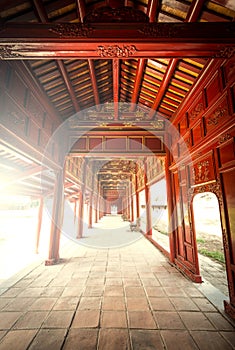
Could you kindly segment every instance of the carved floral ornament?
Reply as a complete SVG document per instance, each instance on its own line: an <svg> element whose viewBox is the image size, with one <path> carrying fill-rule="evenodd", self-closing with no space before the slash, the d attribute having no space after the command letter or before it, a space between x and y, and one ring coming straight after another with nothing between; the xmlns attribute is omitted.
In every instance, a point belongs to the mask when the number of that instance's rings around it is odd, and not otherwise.
<svg viewBox="0 0 235 350"><path fill-rule="evenodd" d="M69 38L74 37L89 37L93 32L93 28L89 25L85 24L69 23L60 23L62 24L57 24L55 25L50 29L49 30L54 33L60 36L61 37Z"/></svg>
<svg viewBox="0 0 235 350"><path fill-rule="evenodd" d="M139 32L145 36L150 37L166 37L170 38L176 36L179 32L181 29L178 22L176 25L175 25L171 23L161 23L159 26L159 23L148 23L143 26L143 28L139 29Z"/></svg>
<svg viewBox="0 0 235 350"><path fill-rule="evenodd" d="M0 46L0 59L4 59L17 58L20 56L20 52L17 52L17 45L13 44L14 45L6 45Z"/></svg>
<svg viewBox="0 0 235 350"><path fill-rule="evenodd" d="M189 113L189 118L193 120L203 111L203 103L201 102L197 104L194 109L190 112Z"/></svg>
<svg viewBox="0 0 235 350"><path fill-rule="evenodd" d="M208 119L208 125L216 125L218 124L220 119L223 117L228 115L228 109L226 108L221 107L223 106L219 106Z"/></svg>
<svg viewBox="0 0 235 350"><path fill-rule="evenodd" d="M227 46L223 46L225 47L219 47L219 51L213 56L216 58L230 58L234 56L235 54L235 47Z"/></svg>
<svg viewBox="0 0 235 350"><path fill-rule="evenodd" d="M217 179L209 182L205 184L200 185L195 187L192 187L188 189L188 201L190 202L192 198L192 196L199 193L210 192L214 193L217 197L219 202L220 207L224 206L223 205L223 201L221 187L220 179L218 177Z"/></svg>
<svg viewBox="0 0 235 350"><path fill-rule="evenodd" d="M112 58L116 57L118 58L129 57L133 55L136 51L136 47L133 45L125 45L121 46L117 45L109 45L107 46L98 46L97 50L97 54L101 57L107 57Z"/></svg>
<svg viewBox="0 0 235 350"><path fill-rule="evenodd" d="M194 178L197 183L200 182L205 182L209 180L208 176L209 172L208 165L209 167L209 161L204 161L197 163L195 167L192 169ZM197 170L197 171L194 170L198 169Z"/></svg>
<svg viewBox="0 0 235 350"><path fill-rule="evenodd" d="M231 135L229 134L224 134L226 135L222 135L219 139L218 143L219 145L222 144L230 139L231 139Z"/></svg>

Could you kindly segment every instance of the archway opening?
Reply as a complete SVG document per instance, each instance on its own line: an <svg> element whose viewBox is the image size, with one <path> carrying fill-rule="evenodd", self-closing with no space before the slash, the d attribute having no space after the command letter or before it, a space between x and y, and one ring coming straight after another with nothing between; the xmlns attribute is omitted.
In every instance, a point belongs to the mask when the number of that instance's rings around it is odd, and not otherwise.
<svg viewBox="0 0 235 350"><path fill-rule="evenodd" d="M205 280L221 291L224 295L228 296L228 288L224 253L219 205L217 197L213 192L203 192L195 195L193 199L193 214L199 260L200 272L204 280Z"/></svg>

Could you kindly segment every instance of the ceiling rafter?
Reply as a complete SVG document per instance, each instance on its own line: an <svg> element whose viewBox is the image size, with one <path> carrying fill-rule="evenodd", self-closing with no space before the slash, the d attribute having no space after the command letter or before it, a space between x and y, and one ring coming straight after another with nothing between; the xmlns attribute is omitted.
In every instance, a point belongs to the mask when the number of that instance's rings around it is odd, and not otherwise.
<svg viewBox="0 0 235 350"><path fill-rule="evenodd" d="M141 59L143 58L139 59L137 68L135 81L133 93L131 100L131 104L130 111L132 112L135 110L137 101L138 101L139 93L144 72L147 61L147 59ZM147 13L149 17L150 22L154 22L158 6L159 6L160 0L149 0L148 4Z"/></svg>
<svg viewBox="0 0 235 350"><path fill-rule="evenodd" d="M76 112L79 112L81 109L77 101L75 93L72 85L70 80L65 66L63 61L61 60L57 60L57 65L65 83L67 89L70 95L74 108ZM46 23L50 22L44 7L42 0L32 0L34 5L34 9L37 15L42 23Z"/></svg>
<svg viewBox="0 0 235 350"><path fill-rule="evenodd" d="M94 97L96 108L99 112L100 108L100 100L97 83L95 68L93 59L88 59L88 62L89 72L92 84L94 95ZM86 14L86 9L84 0L76 0L77 7L77 11L80 18L81 23L83 23L84 18Z"/></svg>
<svg viewBox="0 0 235 350"><path fill-rule="evenodd" d="M33 176L40 174L42 172L43 168L42 166L37 166L27 170L25 170L20 172L16 172L13 177L9 179L2 184L1 188L5 188L16 183L26 180Z"/></svg>
<svg viewBox="0 0 235 350"><path fill-rule="evenodd" d="M113 93L114 111L114 120L118 120L119 112L118 104L119 100L119 85L120 73L119 75L120 67L120 60L118 59L113 59L112 64L113 62Z"/></svg>
<svg viewBox="0 0 235 350"><path fill-rule="evenodd" d="M178 58L174 58L169 61L169 63L167 69L162 80L162 82L160 86L155 100L151 108L150 115L151 118L153 118L163 98L171 80L176 69L178 62ZM193 0L192 4L190 6L185 22L196 22L202 10L202 8L206 0Z"/></svg>

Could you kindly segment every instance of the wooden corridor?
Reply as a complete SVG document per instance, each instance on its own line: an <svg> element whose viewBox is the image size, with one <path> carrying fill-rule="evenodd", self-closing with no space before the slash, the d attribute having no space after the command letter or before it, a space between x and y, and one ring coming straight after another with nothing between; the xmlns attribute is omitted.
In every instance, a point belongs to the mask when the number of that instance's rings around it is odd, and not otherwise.
<svg viewBox="0 0 235 350"><path fill-rule="evenodd" d="M37 229L37 245L39 245L43 211L49 208L50 220L49 241L45 263L48 267L42 268L45 274L60 268L60 240L63 223L68 217L64 206L69 203L73 209L69 224L75 224L74 239L85 243L84 221L91 231L112 212L112 205L126 220L138 222L142 210L146 211L145 221L140 230L151 240L154 207L167 206L168 217L166 230L169 237L169 251L165 252L168 262L184 273L191 281L200 284L202 279L199 263L197 237L193 204L194 197L199 194L209 192L216 196L223 244L229 299L224 302L224 309L228 316L235 320L235 63L235 8L232 0L9 0L1 0L0 5L0 104L1 108L0 129L0 193L26 196L39 203ZM160 202L158 190L151 194L152 186L161 184L163 179L166 184L165 204ZM71 265L69 260L64 266L65 270ZM183 323L188 331L192 331L187 323ZM134 232L129 234L129 238L138 234ZM17 258L12 251L11 259Z"/></svg>

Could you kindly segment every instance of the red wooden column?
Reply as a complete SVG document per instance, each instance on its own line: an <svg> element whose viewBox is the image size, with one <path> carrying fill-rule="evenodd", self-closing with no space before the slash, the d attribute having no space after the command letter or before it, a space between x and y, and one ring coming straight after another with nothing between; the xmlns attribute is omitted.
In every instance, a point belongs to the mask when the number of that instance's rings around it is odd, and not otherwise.
<svg viewBox="0 0 235 350"><path fill-rule="evenodd" d="M133 201L134 201L132 189L133 189L132 185L132 181L130 183L130 201L131 209L130 207L131 211L131 220L133 223L134 219L134 205ZM132 179L132 177L130 178Z"/></svg>
<svg viewBox="0 0 235 350"><path fill-rule="evenodd" d="M37 255L38 253L38 251L40 239L41 228L43 212L43 203L44 205L43 197L40 197L40 199L38 211L38 218L37 225L36 238L35 251Z"/></svg>
<svg viewBox="0 0 235 350"><path fill-rule="evenodd" d="M64 208L64 170L60 170L57 172L54 190L53 209L52 214L51 227L50 236L49 251L48 260L44 261L46 265L51 265L57 263L59 259L59 248L61 231L63 222Z"/></svg>
<svg viewBox="0 0 235 350"><path fill-rule="evenodd" d="M94 186L95 180L94 182L95 176L94 178L95 170L94 165L93 163L92 171L93 175L92 180L92 192L90 193L89 202L89 213L88 228L92 228L93 216L93 209L94 193Z"/></svg>
<svg viewBox="0 0 235 350"><path fill-rule="evenodd" d="M89 217L88 224L88 228L92 228L93 212L93 206L92 208L93 202L93 196L91 192L89 199Z"/></svg>
<svg viewBox="0 0 235 350"><path fill-rule="evenodd" d="M78 239L82 238L83 234L83 228L84 210L84 197L86 189L86 174L87 162L85 158L84 160L83 169L82 180L82 184L79 198L79 202L78 219L77 235L77 239Z"/></svg>
<svg viewBox="0 0 235 350"><path fill-rule="evenodd" d="M76 220L77 204L77 201L75 198L74 203L74 224Z"/></svg>
<svg viewBox="0 0 235 350"><path fill-rule="evenodd" d="M98 210L99 210L98 215L99 221L103 216L103 209L102 194L102 190L100 182L99 181L98 192Z"/></svg>
<svg viewBox="0 0 235 350"><path fill-rule="evenodd" d="M171 176L169 168L170 164L170 153L168 149L166 148L165 172L166 179L167 199L168 219L168 232L169 236L170 254L170 261L173 262L176 256L176 251L174 233L174 216L173 218L174 213L173 196L172 185Z"/></svg>
<svg viewBox="0 0 235 350"><path fill-rule="evenodd" d="M97 195L96 193L95 202L95 223L99 222L98 221L98 200Z"/></svg>
<svg viewBox="0 0 235 350"><path fill-rule="evenodd" d="M136 218L138 219L140 217L140 213L139 198L138 183L137 175L138 171L138 167L136 163L136 167L135 182L136 202Z"/></svg>
<svg viewBox="0 0 235 350"><path fill-rule="evenodd" d="M145 159L144 166L145 171L144 176L145 188L145 192L146 210L146 220L147 218L146 227L146 235L152 235L152 219L151 206L151 202L150 187L151 186L147 185L147 159Z"/></svg>

